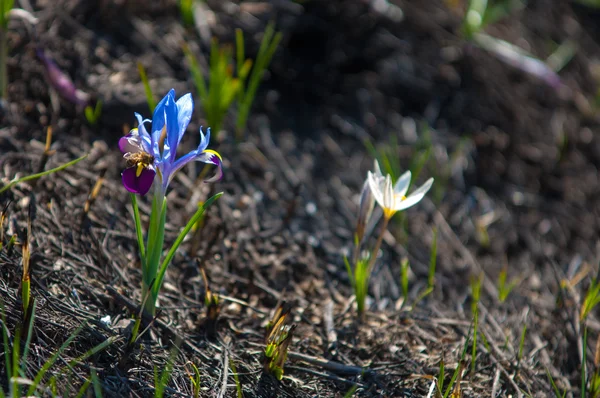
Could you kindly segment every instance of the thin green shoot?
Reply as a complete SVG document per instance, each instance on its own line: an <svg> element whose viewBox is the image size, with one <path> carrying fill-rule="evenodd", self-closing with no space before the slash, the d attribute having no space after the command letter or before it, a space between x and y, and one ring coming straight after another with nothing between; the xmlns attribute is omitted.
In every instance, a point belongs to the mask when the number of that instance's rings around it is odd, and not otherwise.
<svg viewBox="0 0 600 398"><path fill-rule="evenodd" d="M190 27L194 26L194 7L197 0L178 0L179 11L182 19L183 25L186 27Z"/></svg>
<svg viewBox="0 0 600 398"><path fill-rule="evenodd" d="M419 137L417 148L418 148L414 155L412 156L410 168L412 175L411 181L416 181L420 175L422 171L427 164L430 158L433 151L433 144L431 136L431 132L428 124L424 122L420 124L421 130Z"/></svg>
<svg viewBox="0 0 600 398"><path fill-rule="evenodd" d="M21 368L20 373L22 377L25 377L25 373L27 364L27 360L29 352L31 345L31 341L33 334L33 329L35 318L36 305L36 301L35 296L32 300L31 305L29 309L29 315L26 319L27 323L27 329L21 362Z"/></svg>
<svg viewBox="0 0 600 398"><path fill-rule="evenodd" d="M562 394L560 392L548 368L546 368L546 373L556 398L565 398L566 396L567 390L565 389Z"/></svg>
<svg viewBox="0 0 600 398"><path fill-rule="evenodd" d="M65 373L67 368L73 370L73 367L81 363L82 363L90 357L104 350L116 342L120 340L120 337L115 336L111 336L102 342L87 351L83 354L76 358L68 362L67 365L60 370L59 373Z"/></svg>
<svg viewBox="0 0 600 398"><path fill-rule="evenodd" d="M76 164L88 156L87 154L78 158L52 169L38 173L23 177L18 179L14 179L10 181L10 182L0 189L0 194L1 194L11 188L15 185L24 182L34 180L39 178L56 172L61 171L71 166Z"/></svg>
<svg viewBox="0 0 600 398"><path fill-rule="evenodd" d="M135 318L135 320L128 343L128 348L131 349L141 336L146 332L147 328L151 325L154 320L148 324L146 328L140 334L140 330L141 324L143 319L144 311L143 311L146 306L146 301L150 298L152 290L151 290L156 280L154 278L151 282L148 288L144 293L141 304L139 312Z"/></svg>
<svg viewBox="0 0 600 398"><path fill-rule="evenodd" d="M512 290L516 287L518 283L518 279L513 279L507 283L508 267L506 263L505 264L500 272L498 279L498 298L501 303L505 302Z"/></svg>
<svg viewBox="0 0 600 398"><path fill-rule="evenodd" d="M484 20L486 13L488 4L488 0L470 0L466 11L465 16L463 23L463 31L467 39L471 39L475 33L479 32L483 28L484 24Z"/></svg>
<svg viewBox="0 0 600 398"><path fill-rule="evenodd" d="M54 364L59 357L64 351L74 340L77 336L83 329L86 325L85 321L75 330L59 348L43 365L36 375L27 393L27 396L32 396L36 390L41 381L48 371Z"/></svg>
<svg viewBox="0 0 600 398"><path fill-rule="evenodd" d="M592 280L591 284L585 296L584 301L581 308L580 315L580 322L584 322L587 317L592 310L600 303L600 283L596 280Z"/></svg>
<svg viewBox="0 0 600 398"><path fill-rule="evenodd" d="M242 88L245 94L238 99L238 111L236 123L236 136L238 140L241 140L255 96L265 71L268 67L275 52L282 38L281 32L275 33L275 26L274 22L270 22L266 27L252 70L248 79L248 85L244 84ZM240 33L236 32L236 39L237 53L240 54L240 47L243 47L243 37ZM242 64L238 59L238 77L245 77L244 65L249 65L245 62Z"/></svg>
<svg viewBox="0 0 600 398"><path fill-rule="evenodd" d="M468 348L471 335L471 329L470 329L467 336L459 362L459 364L454 371L449 384L442 398L446 398L450 395L453 386L455 382L459 377L463 369L463 365L466 355Z"/></svg>
<svg viewBox="0 0 600 398"><path fill-rule="evenodd" d="M355 384L344 394L344 398L349 398L353 397L358 389L358 385L356 384Z"/></svg>
<svg viewBox="0 0 600 398"><path fill-rule="evenodd" d="M9 13L14 5L14 0L0 0L0 99L4 99L7 98L7 90L8 80L7 69L8 51L7 28L8 30Z"/></svg>
<svg viewBox="0 0 600 398"><path fill-rule="evenodd" d="M210 56L209 74L208 85L205 81L198 62L186 44L183 49L190 66L192 75L208 124L214 132L218 135L222 129L225 117L241 86L240 80L233 76L233 51L230 45L220 46L216 38L212 40Z"/></svg>
<svg viewBox="0 0 600 398"><path fill-rule="evenodd" d="M156 101L149 83L145 69L142 63L138 61L137 65L140 78L143 84L147 103L149 108L151 112L155 109L156 105Z"/></svg>
<svg viewBox="0 0 600 398"><path fill-rule="evenodd" d="M193 362L188 362L185 367L187 373L191 383L192 394L193 398L200 398L200 388L201 374L197 366ZM188 364L191 365L193 372L190 372L187 368Z"/></svg>
<svg viewBox="0 0 600 398"><path fill-rule="evenodd" d="M91 374L90 376L94 392L94 394L95 398L102 398L102 386L99 379L97 375L96 369L92 367L91 370Z"/></svg>
<svg viewBox="0 0 600 398"><path fill-rule="evenodd" d="M231 359L230 359L229 363L232 371L232 375L233 375L236 387L237 398L243 398L243 391L236 366L233 360Z"/></svg>
<svg viewBox="0 0 600 398"><path fill-rule="evenodd" d="M92 379L86 379L86 380L82 385L78 391L76 397L77 398L83 398L89 388L90 385L92 381L90 380Z"/></svg>
<svg viewBox="0 0 600 398"><path fill-rule="evenodd" d="M485 26L492 24L508 16L512 13L521 9L525 7L525 2L521 0L502 0L498 1L494 1L489 4L485 12L483 21L482 25Z"/></svg>
<svg viewBox="0 0 600 398"><path fill-rule="evenodd" d="M95 126L96 126L100 118L102 110L102 106L103 104L101 100L98 100L93 108L91 105L86 106L84 112L86 119L90 125Z"/></svg>
<svg viewBox="0 0 600 398"><path fill-rule="evenodd" d="M408 258L404 258L401 262L400 266L401 282L402 293L404 301L405 303L408 299L409 287L409 271L409 262Z"/></svg>
<svg viewBox="0 0 600 398"><path fill-rule="evenodd" d="M582 350L581 373L581 397L587 397L587 339L587 334L588 332L587 325L584 325L584 332L582 338Z"/></svg>
<svg viewBox="0 0 600 398"><path fill-rule="evenodd" d="M485 334L481 331L480 330L479 335L482 341L487 352L491 352L491 346Z"/></svg>
<svg viewBox="0 0 600 398"><path fill-rule="evenodd" d="M445 376L445 365L443 357L440 360L438 376L437 381L437 385L439 396L443 393L444 382Z"/></svg>
<svg viewBox="0 0 600 398"><path fill-rule="evenodd" d="M5 247L7 253L9 254L12 252L13 248L17 242L17 235L15 234L13 234Z"/></svg>
<svg viewBox="0 0 600 398"><path fill-rule="evenodd" d="M21 287L20 291L21 295L23 314L23 320L27 319L29 306L31 295L31 286L30 267L31 249L32 225L31 214L29 214L27 222L27 231L25 240L22 246L22 270Z"/></svg>
<svg viewBox="0 0 600 398"><path fill-rule="evenodd" d="M437 237L438 233L437 228L433 228L433 239L431 249L429 266L428 275L428 288L433 289L435 285L435 276L437 260Z"/></svg>
<svg viewBox="0 0 600 398"><path fill-rule="evenodd" d="M21 328L17 328L13 341L12 352L12 361L11 368L13 372L13 376L11 378L10 390L14 398L18 398L20 394L18 382L19 376L18 372L20 359Z"/></svg>
<svg viewBox="0 0 600 398"><path fill-rule="evenodd" d="M471 356L471 374L474 374L475 370L476 363L477 347L478 329L479 323L479 310L478 306L480 301L483 276L481 276L472 279L471 284L472 298L471 309L473 317L473 325L474 329L472 345Z"/></svg>
<svg viewBox="0 0 600 398"><path fill-rule="evenodd" d="M11 352L11 348L9 340L9 335L8 326L6 320L6 316L4 302L0 297L0 315L2 323L2 333L4 353L6 374L8 378L8 384L10 385L12 374L12 362L9 353ZM2 391L1 387L0 391Z"/></svg>
<svg viewBox="0 0 600 398"><path fill-rule="evenodd" d="M401 172L400 167L400 160L399 155L400 149L396 135L391 135L389 143L380 148L376 148L370 140L364 140L364 146L372 157L377 160L377 161L382 168L382 174L390 174L392 181L396 181L400 176Z"/></svg>
<svg viewBox="0 0 600 398"><path fill-rule="evenodd" d="M345 264L348 275L355 294L358 314L360 318L364 312L365 303L367 294L370 277L369 266L371 255L359 257L355 262L354 271L352 268L347 257L344 257Z"/></svg>
<svg viewBox="0 0 600 398"><path fill-rule="evenodd" d="M432 287L427 287L418 295L411 306L413 308L415 308L418 304L420 302L424 299L434 291L434 288Z"/></svg>
<svg viewBox="0 0 600 398"><path fill-rule="evenodd" d="M573 58L576 54L578 49L577 43L572 40L568 39L556 47L556 49L553 52L546 60L546 62L551 69L556 72L560 72Z"/></svg>
<svg viewBox="0 0 600 398"><path fill-rule="evenodd" d="M160 398L164 397L164 393L173 372L174 364L178 351L179 342L178 341L174 347L171 350L166 364L159 377L158 369L155 365L154 370L155 394L154 393L155 398Z"/></svg>
<svg viewBox="0 0 600 398"><path fill-rule="evenodd" d="M525 324L524 323L520 338L518 354L517 355L517 362L516 366L517 370L519 369L521 360L522 360L524 350L524 346L527 329L527 325Z"/></svg>

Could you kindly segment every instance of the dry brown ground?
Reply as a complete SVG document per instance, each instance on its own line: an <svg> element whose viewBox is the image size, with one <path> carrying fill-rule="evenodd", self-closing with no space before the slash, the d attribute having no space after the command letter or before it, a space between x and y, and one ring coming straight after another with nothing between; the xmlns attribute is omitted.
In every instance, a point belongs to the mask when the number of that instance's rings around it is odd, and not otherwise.
<svg viewBox="0 0 600 398"><path fill-rule="evenodd" d="M136 241L128 197L119 180L123 162L116 144L125 123L133 123L133 110L148 114L135 62L143 62L157 96L175 86L179 95L194 89L179 45L184 38L205 58L208 50L195 31L182 28L174 3L165 1L151 4L62 0L58 6L46 1L31 2L39 21L38 40L80 87L106 102L99 125L89 127L80 110L63 101L55 110L31 37L21 23L10 24L9 103L4 107L0 132L0 177L3 182L38 170L47 125L54 129L53 154L46 169L89 152L89 157L79 165L30 185L22 183L1 198L1 206L10 203L6 232L22 235L29 207L35 208L33 228L33 294L38 300L29 377L83 321L89 322L58 365L111 337L118 341L75 368L73 375L59 379L61 387L81 385L96 368L106 396L153 396L153 366L162 367L177 336L183 339L168 392L176 397L192 394L184 365L191 361L202 370L203 396L236 395L229 359L235 362L245 396L340 397L357 384L357 396L424 397L443 358L449 375L456 367L472 324L470 279L484 274L479 327L488 344L479 343L476 358L466 355L466 366L476 361L475 372L465 372L461 386L465 397L532 395L536 397L554 396L546 372L571 396L580 396L581 332L577 318L582 297L597 266L600 143L596 107L597 33L592 10L566 1L538 0L487 28L488 33L522 46L543 59L559 44L572 39L578 50L560 74L564 86L559 91L498 61L494 56L466 42L460 34L460 9L440 1L397 1L406 18L400 24L370 9L365 0L253 3L208 1L210 31L226 43L238 26L249 36L248 55L254 54L267 21L274 18L285 37L256 102L246 139L237 146L229 136L217 146L225 159L225 179L214 186L194 184L199 168L189 167L173 181L166 241L171 243L199 201L220 190L226 193L209 211L204 229L185 244L169 269L160 300L163 311L138 352L124 353L125 330L140 298L140 271L136 257ZM364 144L367 139L383 147L397 137L397 155L405 169L422 147L427 130L433 152L422 174L436 177L434 190L387 233L382 256L371 283L371 307L364 323L358 325L342 256L351 246L357 196L372 159ZM262 375L262 345L265 323L280 299L290 303L297 327L283 381L276 382ZM17 293L21 268L19 250L0 253L0 287L11 331L19 315ZM425 288L434 228L438 231L436 290L409 310L400 293L400 260L408 257L411 265L410 304ZM224 300L216 337L208 338L202 326L204 286L196 261L205 265L213 288ZM496 281L505 264L510 277L521 281L505 302L499 302ZM589 324L589 358L593 358L600 325L592 314ZM198 109L183 145L194 147L202 115ZM87 216L82 209L98 177L106 178ZM490 216L488 245L482 239L480 224ZM560 282L583 274L583 281L561 290ZM527 324L522 361L517 361L520 334ZM0 361L1 385L5 387L4 361ZM111 325L99 321L108 314Z"/></svg>

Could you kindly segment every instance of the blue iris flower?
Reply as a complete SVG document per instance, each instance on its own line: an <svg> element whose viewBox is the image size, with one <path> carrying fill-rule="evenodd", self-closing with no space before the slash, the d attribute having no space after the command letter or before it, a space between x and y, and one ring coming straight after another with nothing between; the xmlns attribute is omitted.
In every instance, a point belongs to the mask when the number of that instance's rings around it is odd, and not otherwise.
<svg viewBox="0 0 600 398"><path fill-rule="evenodd" d="M158 180L155 186L156 193L164 196L168 186L173 177L175 172L191 161L199 161L218 166L217 174L205 182L213 182L222 179L222 158L216 151L207 149L210 138L210 127L205 135L200 131L201 138L199 146L194 150L176 159L177 148L187 128L193 113L193 99L189 93L176 100L173 88L160 102L155 108L152 120L142 118L141 114L135 113L139 125L128 134L120 139L119 146L127 162L127 167L122 174L122 183L129 192L144 195L149 191L158 175ZM151 123L150 132L146 128L147 123Z"/></svg>

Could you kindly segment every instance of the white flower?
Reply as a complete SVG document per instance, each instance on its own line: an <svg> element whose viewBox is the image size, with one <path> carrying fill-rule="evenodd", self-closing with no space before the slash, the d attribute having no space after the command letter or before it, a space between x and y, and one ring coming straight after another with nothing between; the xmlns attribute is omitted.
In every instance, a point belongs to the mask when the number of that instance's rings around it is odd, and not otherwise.
<svg viewBox="0 0 600 398"><path fill-rule="evenodd" d="M428 179L424 184L409 195L405 196L410 184L411 178L411 172L407 171L401 175L394 185L392 186L391 176L388 174L384 177L376 160L375 162L375 173L368 171L368 181L370 189L378 204L382 207L385 218L389 219L398 211L404 210L414 205L422 200L433 184L433 178Z"/></svg>

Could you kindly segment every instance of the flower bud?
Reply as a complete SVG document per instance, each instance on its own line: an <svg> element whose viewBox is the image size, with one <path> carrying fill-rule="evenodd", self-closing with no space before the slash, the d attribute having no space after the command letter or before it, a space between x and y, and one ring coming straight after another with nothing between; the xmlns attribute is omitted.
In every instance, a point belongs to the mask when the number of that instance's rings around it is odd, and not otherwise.
<svg viewBox="0 0 600 398"><path fill-rule="evenodd" d="M366 227L371 217L374 208L375 200L372 192L369 186L368 180L363 184L363 188L361 193L358 218L356 228L356 238L359 243L361 242L364 236Z"/></svg>
<svg viewBox="0 0 600 398"><path fill-rule="evenodd" d="M83 106L87 105L90 99L90 95L76 88L69 76L62 72L53 60L48 56L42 48L38 48L36 51L37 55L45 67L47 78L52 87L65 99L74 104Z"/></svg>

